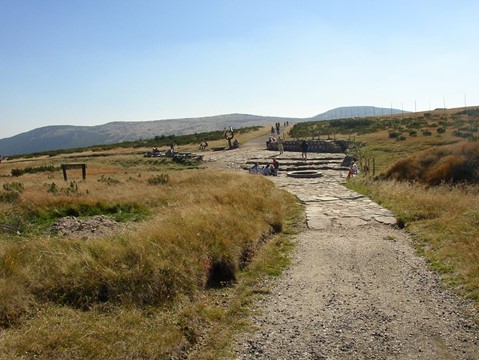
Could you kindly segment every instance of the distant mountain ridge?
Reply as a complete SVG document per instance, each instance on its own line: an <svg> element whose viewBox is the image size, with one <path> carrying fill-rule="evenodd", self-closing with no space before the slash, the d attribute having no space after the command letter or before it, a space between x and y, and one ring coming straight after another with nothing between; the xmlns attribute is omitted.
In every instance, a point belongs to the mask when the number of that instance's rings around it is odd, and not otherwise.
<svg viewBox="0 0 479 360"><path fill-rule="evenodd" d="M283 123L287 121L294 123L308 121L329 120L335 118L371 116L376 115L401 113L402 110L378 108L367 106L337 108L310 118L301 118L266 116L261 116L245 114L231 114L206 117L143 121L118 121L96 126L83 126L59 125L42 127L7 138L0 139L0 154L4 155L28 154L38 152L117 143L142 139L148 139L163 135L181 135L220 130L231 127L238 128L257 125L262 126L269 126L278 122Z"/></svg>

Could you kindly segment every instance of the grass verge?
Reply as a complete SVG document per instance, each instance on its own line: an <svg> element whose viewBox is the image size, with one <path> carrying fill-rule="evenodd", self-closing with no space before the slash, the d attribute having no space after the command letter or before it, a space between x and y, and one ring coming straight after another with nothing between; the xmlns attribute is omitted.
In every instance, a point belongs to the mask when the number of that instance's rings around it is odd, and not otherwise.
<svg viewBox="0 0 479 360"><path fill-rule="evenodd" d="M26 174L18 200L0 204L5 214L13 214L22 223L33 213L42 213L42 226L34 231L14 234L0 242L0 349L3 359L31 358L42 359L85 359L177 358L187 356L202 358L225 352L234 331L245 324L248 305L255 294L263 291L258 284L261 277L278 273L287 263L287 254L292 245L286 235L300 212L296 200L263 177L192 170L168 173L160 183L148 184L158 173L142 169L142 176L133 177L129 172L103 171L99 180L78 183L73 192L50 193L51 186L38 186L50 175ZM109 210L113 204L135 204L135 206L119 207L117 212L130 212L134 209L147 209L149 216L129 231L120 234L88 240L55 236L41 231L58 216L63 216L65 208L79 210L78 215L88 216L93 209Z"/></svg>
<svg viewBox="0 0 479 360"><path fill-rule="evenodd" d="M415 243L420 254L425 257L433 269L441 273L446 282L457 292L475 302L476 307L479 311L479 187L475 185L442 185L434 187L430 187L414 183L387 181L374 181L362 178L349 182L347 186L358 192L366 195L383 206L393 211L401 224L414 235Z"/></svg>

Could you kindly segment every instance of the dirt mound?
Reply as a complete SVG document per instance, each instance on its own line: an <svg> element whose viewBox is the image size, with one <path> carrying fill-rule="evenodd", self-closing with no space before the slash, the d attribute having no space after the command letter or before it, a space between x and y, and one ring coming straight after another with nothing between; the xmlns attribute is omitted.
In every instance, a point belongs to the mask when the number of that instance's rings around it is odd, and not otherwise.
<svg viewBox="0 0 479 360"><path fill-rule="evenodd" d="M108 236L113 234L126 228L126 225L118 222L104 215L98 215L82 220L80 220L74 216L70 216L62 218L52 225L50 229L52 233L65 237L70 237L86 239Z"/></svg>

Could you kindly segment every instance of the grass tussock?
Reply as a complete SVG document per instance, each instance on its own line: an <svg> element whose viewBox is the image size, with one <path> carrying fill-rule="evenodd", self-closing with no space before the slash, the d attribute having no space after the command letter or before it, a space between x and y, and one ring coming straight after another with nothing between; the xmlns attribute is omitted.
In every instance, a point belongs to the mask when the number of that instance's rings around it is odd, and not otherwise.
<svg viewBox="0 0 479 360"><path fill-rule="evenodd" d="M33 358L40 359L168 359L182 352L188 345L180 328L175 324L175 320L169 316L161 317L154 313L147 314L137 309L112 309L109 313L89 312L80 312L67 307L48 306L32 320L22 326L22 331L15 328L3 335L1 346L3 359Z"/></svg>
<svg viewBox="0 0 479 360"><path fill-rule="evenodd" d="M366 194L379 203L393 211L404 226L415 235L416 243L420 252L425 256L435 270L441 272L450 284L460 293L474 300L479 310L479 189L477 185L443 185L431 187L415 183L386 181L369 181L364 179L349 185L358 191Z"/></svg>
<svg viewBox="0 0 479 360"><path fill-rule="evenodd" d="M462 182L475 183L479 183L479 142L468 142L450 146L445 146L429 149L399 160L385 173L385 178L402 181L417 181L424 184L433 185L437 185L444 182L451 183L458 183Z"/></svg>
<svg viewBox="0 0 479 360"><path fill-rule="evenodd" d="M2 202L0 220L6 236L0 243L0 324L3 328L0 351L6 360L22 356L40 358L98 359L157 358L176 357L188 351L201 339L206 338L210 328L223 329L221 333L229 333L242 314L258 277L276 273L287 263L285 239L265 242L272 235L291 228L287 218L298 211L294 199L263 177L192 170L171 172L159 177L158 172L142 169L141 173L106 171L96 179L76 183L75 192L48 192L53 181L60 188L71 188L71 184L40 174L25 174L22 178L21 190L15 203ZM72 237L60 238L47 230L58 219L65 216L88 217L97 214L106 214L127 223L130 230L118 234L85 240ZM208 302L235 282L238 300ZM244 273L255 272L246 283ZM208 352L216 346L211 342ZM137 225L129 227L133 220Z"/></svg>

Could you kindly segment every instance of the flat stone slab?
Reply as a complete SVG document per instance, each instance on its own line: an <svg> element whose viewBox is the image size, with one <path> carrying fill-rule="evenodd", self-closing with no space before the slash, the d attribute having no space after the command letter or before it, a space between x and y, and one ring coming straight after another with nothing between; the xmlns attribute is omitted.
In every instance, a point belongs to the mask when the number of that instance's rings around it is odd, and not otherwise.
<svg viewBox="0 0 479 360"><path fill-rule="evenodd" d="M341 217L343 218L339 218L336 220L336 224L343 227L353 228L367 225L369 222L362 219L358 217Z"/></svg>
<svg viewBox="0 0 479 360"><path fill-rule="evenodd" d="M328 196L324 196L322 197L317 197L317 200L320 201L336 201L340 199L337 197Z"/></svg>
<svg viewBox="0 0 479 360"><path fill-rule="evenodd" d="M297 161L299 154L288 152L278 155L274 152L253 148L246 151L231 151L212 155L212 158L227 156L226 166L228 170L245 170L245 165L253 161L266 164L271 162L272 157L276 157L280 165L278 177L269 177L277 186L294 194L306 205L306 216L309 229L324 230L334 227L349 228L355 228L370 224L375 224L379 223L393 226L398 223L393 214L368 198L356 192L345 187L347 170L343 171L333 170L321 170L322 177L312 178L297 178L288 176L285 165ZM331 155L310 153L308 157L307 165L323 161L334 163L344 158L344 154ZM320 173L316 170L297 170L297 174Z"/></svg>
<svg viewBox="0 0 479 360"><path fill-rule="evenodd" d="M332 222L333 218L323 217L315 217L313 218L308 218L307 221L308 228L314 230L325 230L331 227L332 227Z"/></svg>
<svg viewBox="0 0 479 360"><path fill-rule="evenodd" d="M374 219L379 222L384 224L391 225L395 225L397 224L397 220L395 217L387 216L375 216Z"/></svg>

